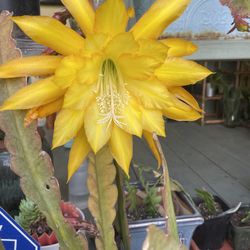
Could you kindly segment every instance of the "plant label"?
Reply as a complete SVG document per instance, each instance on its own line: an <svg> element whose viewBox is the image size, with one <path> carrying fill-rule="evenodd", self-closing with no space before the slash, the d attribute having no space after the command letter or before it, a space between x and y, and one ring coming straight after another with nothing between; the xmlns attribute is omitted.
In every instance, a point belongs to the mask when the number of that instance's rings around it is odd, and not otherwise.
<svg viewBox="0 0 250 250"><path fill-rule="evenodd" d="M15 221L4 209L0 208L0 238L4 246L5 250L40 250L40 247L38 243L26 232L18 225Z"/></svg>

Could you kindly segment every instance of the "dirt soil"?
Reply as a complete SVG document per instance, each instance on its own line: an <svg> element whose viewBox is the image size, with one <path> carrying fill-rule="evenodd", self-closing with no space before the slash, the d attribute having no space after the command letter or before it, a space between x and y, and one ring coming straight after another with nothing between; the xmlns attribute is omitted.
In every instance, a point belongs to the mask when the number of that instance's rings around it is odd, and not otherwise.
<svg viewBox="0 0 250 250"><path fill-rule="evenodd" d="M204 203L200 203L198 206L198 209L199 211L202 215L205 220L208 220L214 218L223 212L223 210L221 206L218 202L215 202L215 204L216 212L212 214L213 213L210 213Z"/></svg>
<svg viewBox="0 0 250 250"><path fill-rule="evenodd" d="M232 216L231 221L233 225L241 227L249 226L250 228L250 220L247 220L249 221L243 223L242 221L241 223L242 219L244 219L246 217L248 212L249 212L250 208L241 208L239 211Z"/></svg>

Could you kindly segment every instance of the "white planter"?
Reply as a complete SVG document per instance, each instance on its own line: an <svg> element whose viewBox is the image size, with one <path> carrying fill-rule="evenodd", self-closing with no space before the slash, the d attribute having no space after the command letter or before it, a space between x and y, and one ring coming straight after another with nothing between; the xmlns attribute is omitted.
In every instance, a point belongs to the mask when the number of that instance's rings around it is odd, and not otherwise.
<svg viewBox="0 0 250 250"><path fill-rule="evenodd" d="M44 250L59 250L59 243L57 243L52 245L46 246L41 246L41 248L39 249Z"/></svg>
<svg viewBox="0 0 250 250"><path fill-rule="evenodd" d="M208 82L206 86L206 96L209 97L213 97L215 94L215 90L214 86L210 83Z"/></svg>
<svg viewBox="0 0 250 250"><path fill-rule="evenodd" d="M86 159L78 170L73 176L69 182L69 201L76 205L79 209L84 210L88 205L88 200L89 192L86 183L87 183L88 171L88 162Z"/></svg>

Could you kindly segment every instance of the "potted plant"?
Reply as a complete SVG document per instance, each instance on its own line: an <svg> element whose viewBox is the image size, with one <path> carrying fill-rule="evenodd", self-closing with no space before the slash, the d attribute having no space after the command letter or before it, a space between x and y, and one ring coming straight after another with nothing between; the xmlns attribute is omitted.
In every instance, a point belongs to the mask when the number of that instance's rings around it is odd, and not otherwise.
<svg viewBox="0 0 250 250"><path fill-rule="evenodd" d="M202 225L198 226L194 233L193 238L200 249L204 250L211 249L220 249L223 243L226 238L231 215L231 213L224 214L229 208L225 202L217 196L213 196L212 194L205 190L196 190L198 198L194 198L197 208L202 215L205 221Z"/></svg>
<svg viewBox="0 0 250 250"><path fill-rule="evenodd" d="M28 199L23 199L20 204L19 209L19 215L15 217L15 219L19 225L31 235L34 239L38 241L41 246L41 250L59 250L59 245L56 237L54 232L48 225L45 217L38 208L35 203ZM84 215L81 210L76 207L71 203L61 201L61 209L65 219L77 230L87 230L87 234L96 236L97 232L94 225L91 224L86 221Z"/></svg>
<svg viewBox="0 0 250 250"><path fill-rule="evenodd" d="M155 182L146 181L144 176L145 172L152 173L152 169L139 166L134 164L134 167L137 168L138 178L138 182L134 183L130 183L126 180L126 208L129 226L131 245L131 249L141 249L146 236L147 228L150 225L155 225L162 229L166 226L165 213L162 201L163 201L163 193L162 176L155 172L157 178ZM202 218L187 194L184 192L182 187L176 182L172 182L172 195L177 223L180 239L185 246L189 248L191 243L192 236L194 231L197 226L203 223L203 218Z"/></svg>
<svg viewBox="0 0 250 250"><path fill-rule="evenodd" d="M212 97L218 93L220 88L221 83L224 81L223 76L224 75L220 72L216 72L215 74L211 75L207 78L206 91L206 96L208 97Z"/></svg>
<svg viewBox="0 0 250 250"><path fill-rule="evenodd" d="M226 84L224 88L223 102L224 110L224 121L226 126L229 127L234 127L238 125L239 123L239 115L241 100L241 92L240 88L238 88L233 84Z"/></svg>
<svg viewBox="0 0 250 250"><path fill-rule="evenodd" d="M243 125L249 127L250 125L250 86L248 85L242 85L241 88L242 97L241 108L241 112L242 116L241 117Z"/></svg>
<svg viewBox="0 0 250 250"><path fill-rule="evenodd" d="M237 250L241 250L250 249L250 205L245 204L234 214L233 215L230 222L231 222L230 233L230 238L233 244L234 249Z"/></svg>
<svg viewBox="0 0 250 250"><path fill-rule="evenodd" d="M193 121L201 118L201 111L196 101L182 86L195 83L210 75L211 71L200 65L179 57L191 54L186 45L191 43L182 40L182 45L175 48L171 58L168 57L168 45L157 39L169 24L182 14L190 1L170 0L157 0L145 15L127 32L126 28L128 19L133 16L133 11L127 9L123 1L105 0L96 11L88 0L80 1L61 0L78 23L85 36L84 37L52 18L46 17L18 17L12 18L6 13L0 17L1 45L0 54L1 64L0 69L1 111L16 110L12 112L1 112L0 123L7 136L8 148L13 157L12 166L22 179L22 189L37 204L56 234L62 249L79 250L86 249L86 241L66 224L59 207L60 197L57 182L53 175L51 163L46 154L42 153L33 120L55 113L56 117L53 139L53 148L58 147L73 139L68 164L68 178L71 178L85 158L89 156L88 177L89 198L88 207L95 219L100 235L96 239L97 249L116 249L113 226L116 212L119 185L115 182L117 173L123 172L128 175L133 152L133 136L145 137L155 156L160 148L155 145L157 135L165 136L164 116L177 120ZM52 55L21 58L10 37L13 19L33 40L57 52ZM164 169L164 205L168 236L162 233L165 238L178 246L180 245L172 200L168 170L163 157L158 157L160 166ZM21 78L32 75L47 77L27 86ZM24 118L29 119L32 123L27 129L23 125ZM114 166L114 160L118 163L119 167Z"/></svg>

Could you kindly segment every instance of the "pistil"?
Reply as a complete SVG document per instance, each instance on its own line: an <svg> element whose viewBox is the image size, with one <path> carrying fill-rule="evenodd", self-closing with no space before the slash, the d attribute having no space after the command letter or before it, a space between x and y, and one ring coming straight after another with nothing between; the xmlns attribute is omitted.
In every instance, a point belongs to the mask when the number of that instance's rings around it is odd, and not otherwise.
<svg viewBox="0 0 250 250"><path fill-rule="evenodd" d="M103 63L101 69L98 82L97 89L98 96L96 98L99 109L100 114L103 118L98 121L101 123L108 123L109 127L113 121L116 125L120 127L124 126L123 118L122 114L124 109L128 103L129 96L127 91L125 88L125 84L121 74L118 70L114 62L110 59L106 59Z"/></svg>

